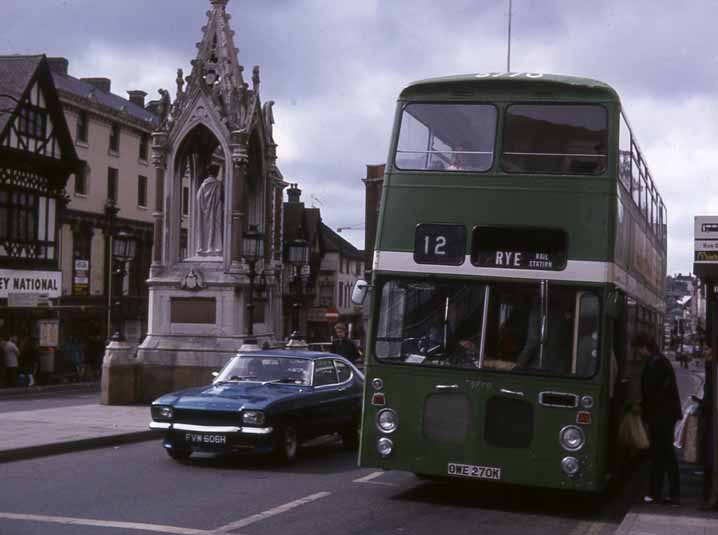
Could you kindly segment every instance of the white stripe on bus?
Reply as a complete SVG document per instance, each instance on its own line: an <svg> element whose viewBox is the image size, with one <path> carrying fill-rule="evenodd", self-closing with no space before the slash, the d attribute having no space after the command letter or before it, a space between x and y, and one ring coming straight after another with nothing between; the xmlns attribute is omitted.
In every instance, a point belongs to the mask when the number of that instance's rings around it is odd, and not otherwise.
<svg viewBox="0 0 718 535"><path fill-rule="evenodd" d="M508 278L530 280L548 280L555 281L596 283L600 284L613 283L630 295L636 297L639 301L659 310L663 310L664 304L662 298L615 263L592 261L568 260L565 269L558 271L477 267L472 264L470 255L466 256L465 262L461 266L425 264L416 263L412 252L380 251L374 253L374 270L384 272L414 273L444 275L459 275L492 278Z"/></svg>

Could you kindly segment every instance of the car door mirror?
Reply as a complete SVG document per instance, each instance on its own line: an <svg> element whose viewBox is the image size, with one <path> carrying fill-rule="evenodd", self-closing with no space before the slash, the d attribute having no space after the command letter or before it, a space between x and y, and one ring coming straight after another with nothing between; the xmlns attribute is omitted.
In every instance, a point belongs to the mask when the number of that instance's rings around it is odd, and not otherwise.
<svg viewBox="0 0 718 535"><path fill-rule="evenodd" d="M215 379L219 376L219 372L215 371L211 372L211 374L213 378L213 380L217 380Z"/></svg>
<svg viewBox="0 0 718 535"><path fill-rule="evenodd" d="M352 292L351 298L352 304L359 305L363 305L367 295L368 291L368 283L364 280L360 279L355 282Z"/></svg>

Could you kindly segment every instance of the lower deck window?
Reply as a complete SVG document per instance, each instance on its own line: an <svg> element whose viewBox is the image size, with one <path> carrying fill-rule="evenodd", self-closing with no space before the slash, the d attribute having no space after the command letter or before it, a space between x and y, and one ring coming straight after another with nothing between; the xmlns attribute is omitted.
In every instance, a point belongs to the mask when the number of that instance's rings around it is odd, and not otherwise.
<svg viewBox="0 0 718 535"><path fill-rule="evenodd" d="M600 299L591 289L559 284L430 282L411 280L391 280L382 285L375 353L379 360L397 361L412 365L491 369L516 373L538 373L562 376L592 377L598 369Z"/></svg>

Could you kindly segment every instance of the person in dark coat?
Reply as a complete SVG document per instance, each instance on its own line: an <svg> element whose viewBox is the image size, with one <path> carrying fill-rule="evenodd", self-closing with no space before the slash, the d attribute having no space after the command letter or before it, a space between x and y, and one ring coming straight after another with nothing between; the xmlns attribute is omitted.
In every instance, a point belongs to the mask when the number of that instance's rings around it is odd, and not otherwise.
<svg viewBox="0 0 718 535"><path fill-rule="evenodd" d="M359 354L355 345L348 337L347 324L340 322L335 325L334 329L336 337L332 341L330 352L344 357L352 363L356 363L359 358Z"/></svg>
<svg viewBox="0 0 718 535"><path fill-rule="evenodd" d="M645 503L664 503L678 506L680 502L680 484L678 464L673 444L675 423L682 417L681 403L674 370L670 362L660 351L653 337L647 334L641 333L634 337L631 344L641 359L646 361L641 380L642 396L641 408L644 420L648 427L650 444L649 455L651 463L650 484L650 494L644 497ZM668 476L669 493L667 498L662 499L664 474Z"/></svg>

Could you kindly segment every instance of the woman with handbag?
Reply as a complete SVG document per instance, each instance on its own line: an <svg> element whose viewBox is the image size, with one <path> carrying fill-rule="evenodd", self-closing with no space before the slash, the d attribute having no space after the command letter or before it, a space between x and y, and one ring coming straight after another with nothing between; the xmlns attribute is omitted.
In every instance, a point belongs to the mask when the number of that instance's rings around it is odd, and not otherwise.
<svg viewBox="0 0 718 535"><path fill-rule="evenodd" d="M680 484L678 464L673 444L675 423L682 417L681 404L674 371L670 362L660 351L653 337L644 333L639 333L633 339L631 345L642 360L646 361L641 380L643 417L648 427L650 444L649 455L651 464L650 483L650 493L644 497L644 503L662 503L676 506L680 504ZM664 474L668 476L669 493L667 498L662 499Z"/></svg>

